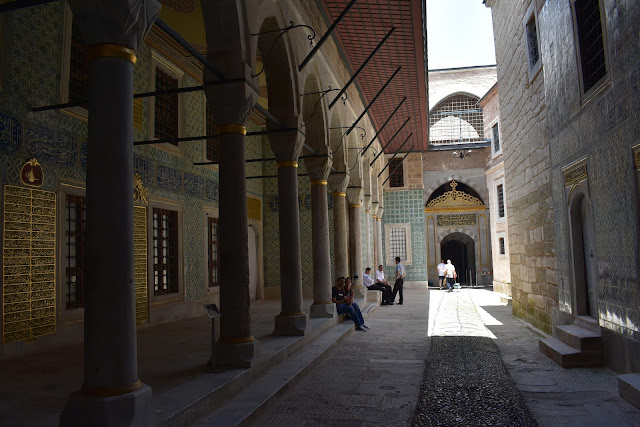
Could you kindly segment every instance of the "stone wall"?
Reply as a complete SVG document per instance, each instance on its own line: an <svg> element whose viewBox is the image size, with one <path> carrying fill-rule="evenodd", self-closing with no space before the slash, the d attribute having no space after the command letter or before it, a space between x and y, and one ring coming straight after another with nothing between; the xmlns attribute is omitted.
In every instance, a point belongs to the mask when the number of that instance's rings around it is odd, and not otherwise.
<svg viewBox="0 0 640 427"><path fill-rule="evenodd" d="M531 2L491 1L498 74L498 84L505 179L505 196L509 227L508 232L514 314L546 332L551 332L551 309L557 305L557 285L555 255L555 233L551 178L551 163L549 153L549 140L545 132L545 120L547 116L544 84L547 73L554 69L545 64L544 51L542 57L544 72L540 72L529 82L527 50L523 43L524 25L522 21ZM548 39L547 44L555 39Z"/></svg>
<svg viewBox="0 0 640 427"><path fill-rule="evenodd" d="M439 70L430 70L428 74L429 84L429 109L431 109L439 102L445 98L455 93L467 93L480 98L496 83L496 66L485 66L483 67L475 67Z"/></svg>
<svg viewBox="0 0 640 427"><path fill-rule="evenodd" d="M586 157L588 187L595 240L595 251L592 255L597 271L597 295L600 326L636 342L636 349L640 340L640 290L638 286L638 228L637 193L633 147L637 145L640 131L640 47L638 43L638 23L640 19L640 2L620 2L605 0L603 6L605 38L609 76L599 93L589 99L581 98L570 4L547 2L540 12L540 25L545 75L546 104L548 112L547 126L551 149L551 176L553 184L553 197L556 243L559 295L558 310L575 315L573 273L571 263L572 252L566 202L570 189L565 186L562 170L566 165ZM612 367L619 370L629 369L630 354L626 354L626 363L619 348Z"/></svg>

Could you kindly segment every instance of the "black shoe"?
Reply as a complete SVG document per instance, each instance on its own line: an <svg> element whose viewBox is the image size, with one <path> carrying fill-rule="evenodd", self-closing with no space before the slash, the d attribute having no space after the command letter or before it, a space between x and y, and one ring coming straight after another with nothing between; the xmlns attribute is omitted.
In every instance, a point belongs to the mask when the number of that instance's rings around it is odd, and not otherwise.
<svg viewBox="0 0 640 427"><path fill-rule="evenodd" d="M389 304L386 302L382 302L381 305L384 306Z"/></svg>
<svg viewBox="0 0 640 427"><path fill-rule="evenodd" d="M400 305L403 305L403 302L401 301L396 304Z"/></svg>
<svg viewBox="0 0 640 427"><path fill-rule="evenodd" d="M387 305L394 305L394 302L388 302Z"/></svg>

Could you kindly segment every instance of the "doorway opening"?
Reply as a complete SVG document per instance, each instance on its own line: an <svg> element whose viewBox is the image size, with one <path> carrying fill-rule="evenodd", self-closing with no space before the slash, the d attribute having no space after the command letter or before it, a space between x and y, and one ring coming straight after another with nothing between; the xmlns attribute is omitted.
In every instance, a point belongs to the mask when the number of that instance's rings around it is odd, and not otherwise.
<svg viewBox="0 0 640 427"><path fill-rule="evenodd" d="M471 285L471 272L476 269L475 254L475 243L473 239L464 233L457 232L447 235L441 242L441 258L446 262L450 259L456 270L458 277L457 282L467 286Z"/></svg>
<svg viewBox="0 0 640 427"><path fill-rule="evenodd" d="M571 232L572 246L573 265L576 312L577 316L590 316L598 319L597 294L594 253L594 237L592 231L591 219L588 198L583 194L579 194L573 199L570 209Z"/></svg>

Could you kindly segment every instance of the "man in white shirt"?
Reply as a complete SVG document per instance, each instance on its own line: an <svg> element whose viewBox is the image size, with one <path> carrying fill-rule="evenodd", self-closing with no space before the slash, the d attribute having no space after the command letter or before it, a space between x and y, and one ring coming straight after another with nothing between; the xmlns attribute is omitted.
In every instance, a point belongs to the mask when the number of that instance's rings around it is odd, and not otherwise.
<svg viewBox="0 0 640 427"><path fill-rule="evenodd" d="M457 274L455 268L452 263L451 260L447 260L447 264L445 267L445 273L447 281L447 286L448 292L452 292Z"/></svg>
<svg viewBox="0 0 640 427"><path fill-rule="evenodd" d="M405 276L405 267L401 263L400 257L395 257L396 267L396 279L393 290L392 302L394 301L397 294L399 293L399 300L398 305L403 305L403 280Z"/></svg>
<svg viewBox="0 0 640 427"><path fill-rule="evenodd" d="M393 303L391 300L391 288L384 280L384 274L382 270L382 265L379 266L379 271L376 271L376 280L375 284L373 280L370 276L371 269L367 267L365 271L363 283L367 288L369 290L378 290L382 292L382 301L381 305L392 305Z"/></svg>
<svg viewBox="0 0 640 427"><path fill-rule="evenodd" d="M445 269L446 265L442 259L441 259L439 264L437 266L437 270L439 278L439 289L444 289L445 287Z"/></svg>

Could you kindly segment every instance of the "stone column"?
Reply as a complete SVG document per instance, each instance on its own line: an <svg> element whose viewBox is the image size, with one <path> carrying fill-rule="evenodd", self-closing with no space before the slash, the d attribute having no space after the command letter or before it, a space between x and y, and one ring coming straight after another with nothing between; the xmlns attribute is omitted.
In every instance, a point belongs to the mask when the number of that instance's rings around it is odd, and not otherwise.
<svg viewBox="0 0 640 427"><path fill-rule="evenodd" d="M348 217L346 205L346 191L349 179L349 174L337 174L329 176L329 181L332 189L333 207L334 233L334 266L336 278L349 276L348 261L347 224Z"/></svg>
<svg viewBox="0 0 640 427"><path fill-rule="evenodd" d="M385 263L385 255L383 251L383 242L384 236L382 230L382 217L384 210L383 208L379 208L376 220L376 226L378 238L377 244L377 248L378 258L376 264L378 265L382 264L384 267Z"/></svg>
<svg viewBox="0 0 640 427"><path fill-rule="evenodd" d="M274 335L295 336L304 335L308 321L307 316L303 310L301 259L298 192L298 158L303 141L299 133L295 131L283 133L274 133L269 136L271 148L276 157L278 172L279 220L280 254L281 294L281 313L275 317ZM298 128L298 122L297 118L287 120L283 127Z"/></svg>
<svg viewBox="0 0 640 427"><path fill-rule="evenodd" d="M216 347L216 362L219 366L243 368L250 368L254 359L255 344L250 325L247 199L245 138L247 121L257 99L257 93L244 82L205 87L205 93L217 127L217 134L220 148L219 157L219 224L220 288L220 335ZM236 1L203 2L202 6L207 38L207 59L222 69L229 78L243 78L251 82L251 68L244 45L245 28L246 24L243 20L245 13ZM205 67L205 81L214 80L212 73Z"/></svg>
<svg viewBox="0 0 640 427"><path fill-rule="evenodd" d="M360 187L347 188L347 196L349 204L349 221L350 219L349 236L352 261L350 275L353 277L358 276L353 281L354 296L364 296L364 286L362 283L363 274L364 274L362 262L362 242L361 215L363 200L363 189Z"/></svg>
<svg viewBox="0 0 640 427"><path fill-rule="evenodd" d="M379 264L378 261L379 255L378 248L378 244L379 236L377 228L377 218L378 208L379 202L375 201L371 203L372 225L372 233L373 237L372 248L373 254L372 259L373 265L371 267L375 272Z"/></svg>
<svg viewBox="0 0 640 427"><path fill-rule="evenodd" d="M336 313L335 304L331 301L332 295L331 269L329 239L328 205L327 200L327 182L332 162L328 157L324 158L317 158L305 159L306 168L309 174L311 187L312 229L313 280L313 291L314 301L310 310L310 317L319 318L334 317Z"/></svg>
<svg viewBox="0 0 640 427"><path fill-rule="evenodd" d="M136 51L159 12L160 6L157 1L150 0L142 6L143 13L123 1L109 2L104 1L84 2L71 0L70 4L74 14L74 19L90 46L88 54L89 68L89 101L87 191L86 285L84 291L84 382L81 391L72 393L60 417L60 426L91 425L141 425L151 423L153 415L151 403L151 388L139 381L137 365L137 345L135 307L133 228L133 67L136 62Z"/></svg>

